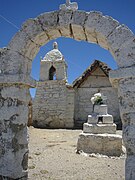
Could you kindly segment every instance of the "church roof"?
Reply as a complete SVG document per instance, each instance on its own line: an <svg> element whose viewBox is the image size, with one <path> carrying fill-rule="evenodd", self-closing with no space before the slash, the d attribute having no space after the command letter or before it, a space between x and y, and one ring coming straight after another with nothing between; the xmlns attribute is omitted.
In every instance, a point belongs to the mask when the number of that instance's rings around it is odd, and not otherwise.
<svg viewBox="0 0 135 180"><path fill-rule="evenodd" d="M60 61L64 59L63 55L62 54L58 49L58 45L57 42L54 42L53 45L53 50L49 51L45 56L43 59L43 61Z"/></svg>
<svg viewBox="0 0 135 180"><path fill-rule="evenodd" d="M98 60L95 60L83 73L82 75L73 82L73 87L79 87L92 73L99 67L104 73L108 78L109 76L109 71L112 69L108 67L107 64L104 63Z"/></svg>

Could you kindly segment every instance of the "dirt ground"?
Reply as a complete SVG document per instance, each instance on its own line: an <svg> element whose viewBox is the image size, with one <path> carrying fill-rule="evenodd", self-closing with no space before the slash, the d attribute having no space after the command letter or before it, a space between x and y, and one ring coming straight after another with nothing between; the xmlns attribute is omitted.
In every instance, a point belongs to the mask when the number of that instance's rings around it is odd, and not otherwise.
<svg viewBox="0 0 135 180"><path fill-rule="evenodd" d="M76 146L78 137L82 130L56 130L36 129L30 126L29 130L30 140L29 147L30 151L29 156L29 180L124 180L124 168L125 158L124 156L117 158L99 157L92 157L84 155L76 154Z"/></svg>

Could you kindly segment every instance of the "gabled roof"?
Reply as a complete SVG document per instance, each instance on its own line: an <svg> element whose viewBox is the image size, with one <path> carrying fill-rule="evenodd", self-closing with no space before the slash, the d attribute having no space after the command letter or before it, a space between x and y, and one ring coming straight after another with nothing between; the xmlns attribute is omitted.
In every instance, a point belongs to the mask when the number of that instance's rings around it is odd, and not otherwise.
<svg viewBox="0 0 135 180"><path fill-rule="evenodd" d="M92 73L99 67L104 73L108 78L109 76L109 71L112 69L108 67L107 64L104 63L98 60L95 60L84 72L82 75L73 82L73 87L79 87Z"/></svg>

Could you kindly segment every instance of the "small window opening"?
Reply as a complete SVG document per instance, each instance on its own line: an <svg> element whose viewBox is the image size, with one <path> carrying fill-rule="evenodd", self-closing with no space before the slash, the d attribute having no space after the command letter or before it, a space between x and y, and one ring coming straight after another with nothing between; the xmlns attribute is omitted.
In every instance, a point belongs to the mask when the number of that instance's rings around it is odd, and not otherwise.
<svg viewBox="0 0 135 180"><path fill-rule="evenodd" d="M49 80L56 80L56 69L52 66L49 71Z"/></svg>
<svg viewBox="0 0 135 180"><path fill-rule="evenodd" d="M104 117L100 116L98 118L98 123L103 123L103 118Z"/></svg>

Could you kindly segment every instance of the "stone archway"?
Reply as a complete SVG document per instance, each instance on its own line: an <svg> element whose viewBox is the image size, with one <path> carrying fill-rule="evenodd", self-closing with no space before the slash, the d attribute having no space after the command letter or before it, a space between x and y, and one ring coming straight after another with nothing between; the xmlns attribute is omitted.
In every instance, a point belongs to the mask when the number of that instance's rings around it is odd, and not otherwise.
<svg viewBox="0 0 135 180"><path fill-rule="evenodd" d="M0 68L1 66L0 75L0 114L0 177L5 177L13 179L27 179L28 144L27 131L28 105L30 99L29 88L35 86L35 81L30 78L31 64L33 59L38 52L41 46L51 40L62 36L64 37L73 38L80 41L81 40L98 44L102 47L110 51L117 63L118 69L110 72L110 79L113 85L118 86L120 111L121 113L121 118L123 122L123 139L127 149L126 170L126 179L128 180L135 179L135 118L134 120L135 112L135 95L134 97L135 89L135 37L129 29L123 25L120 25L117 21L110 17L101 15L103 13L95 12L90 12L66 10L61 10L43 14L34 19L30 19L24 23L21 29L13 38L7 47L8 48L1 49L0 54Z"/></svg>

